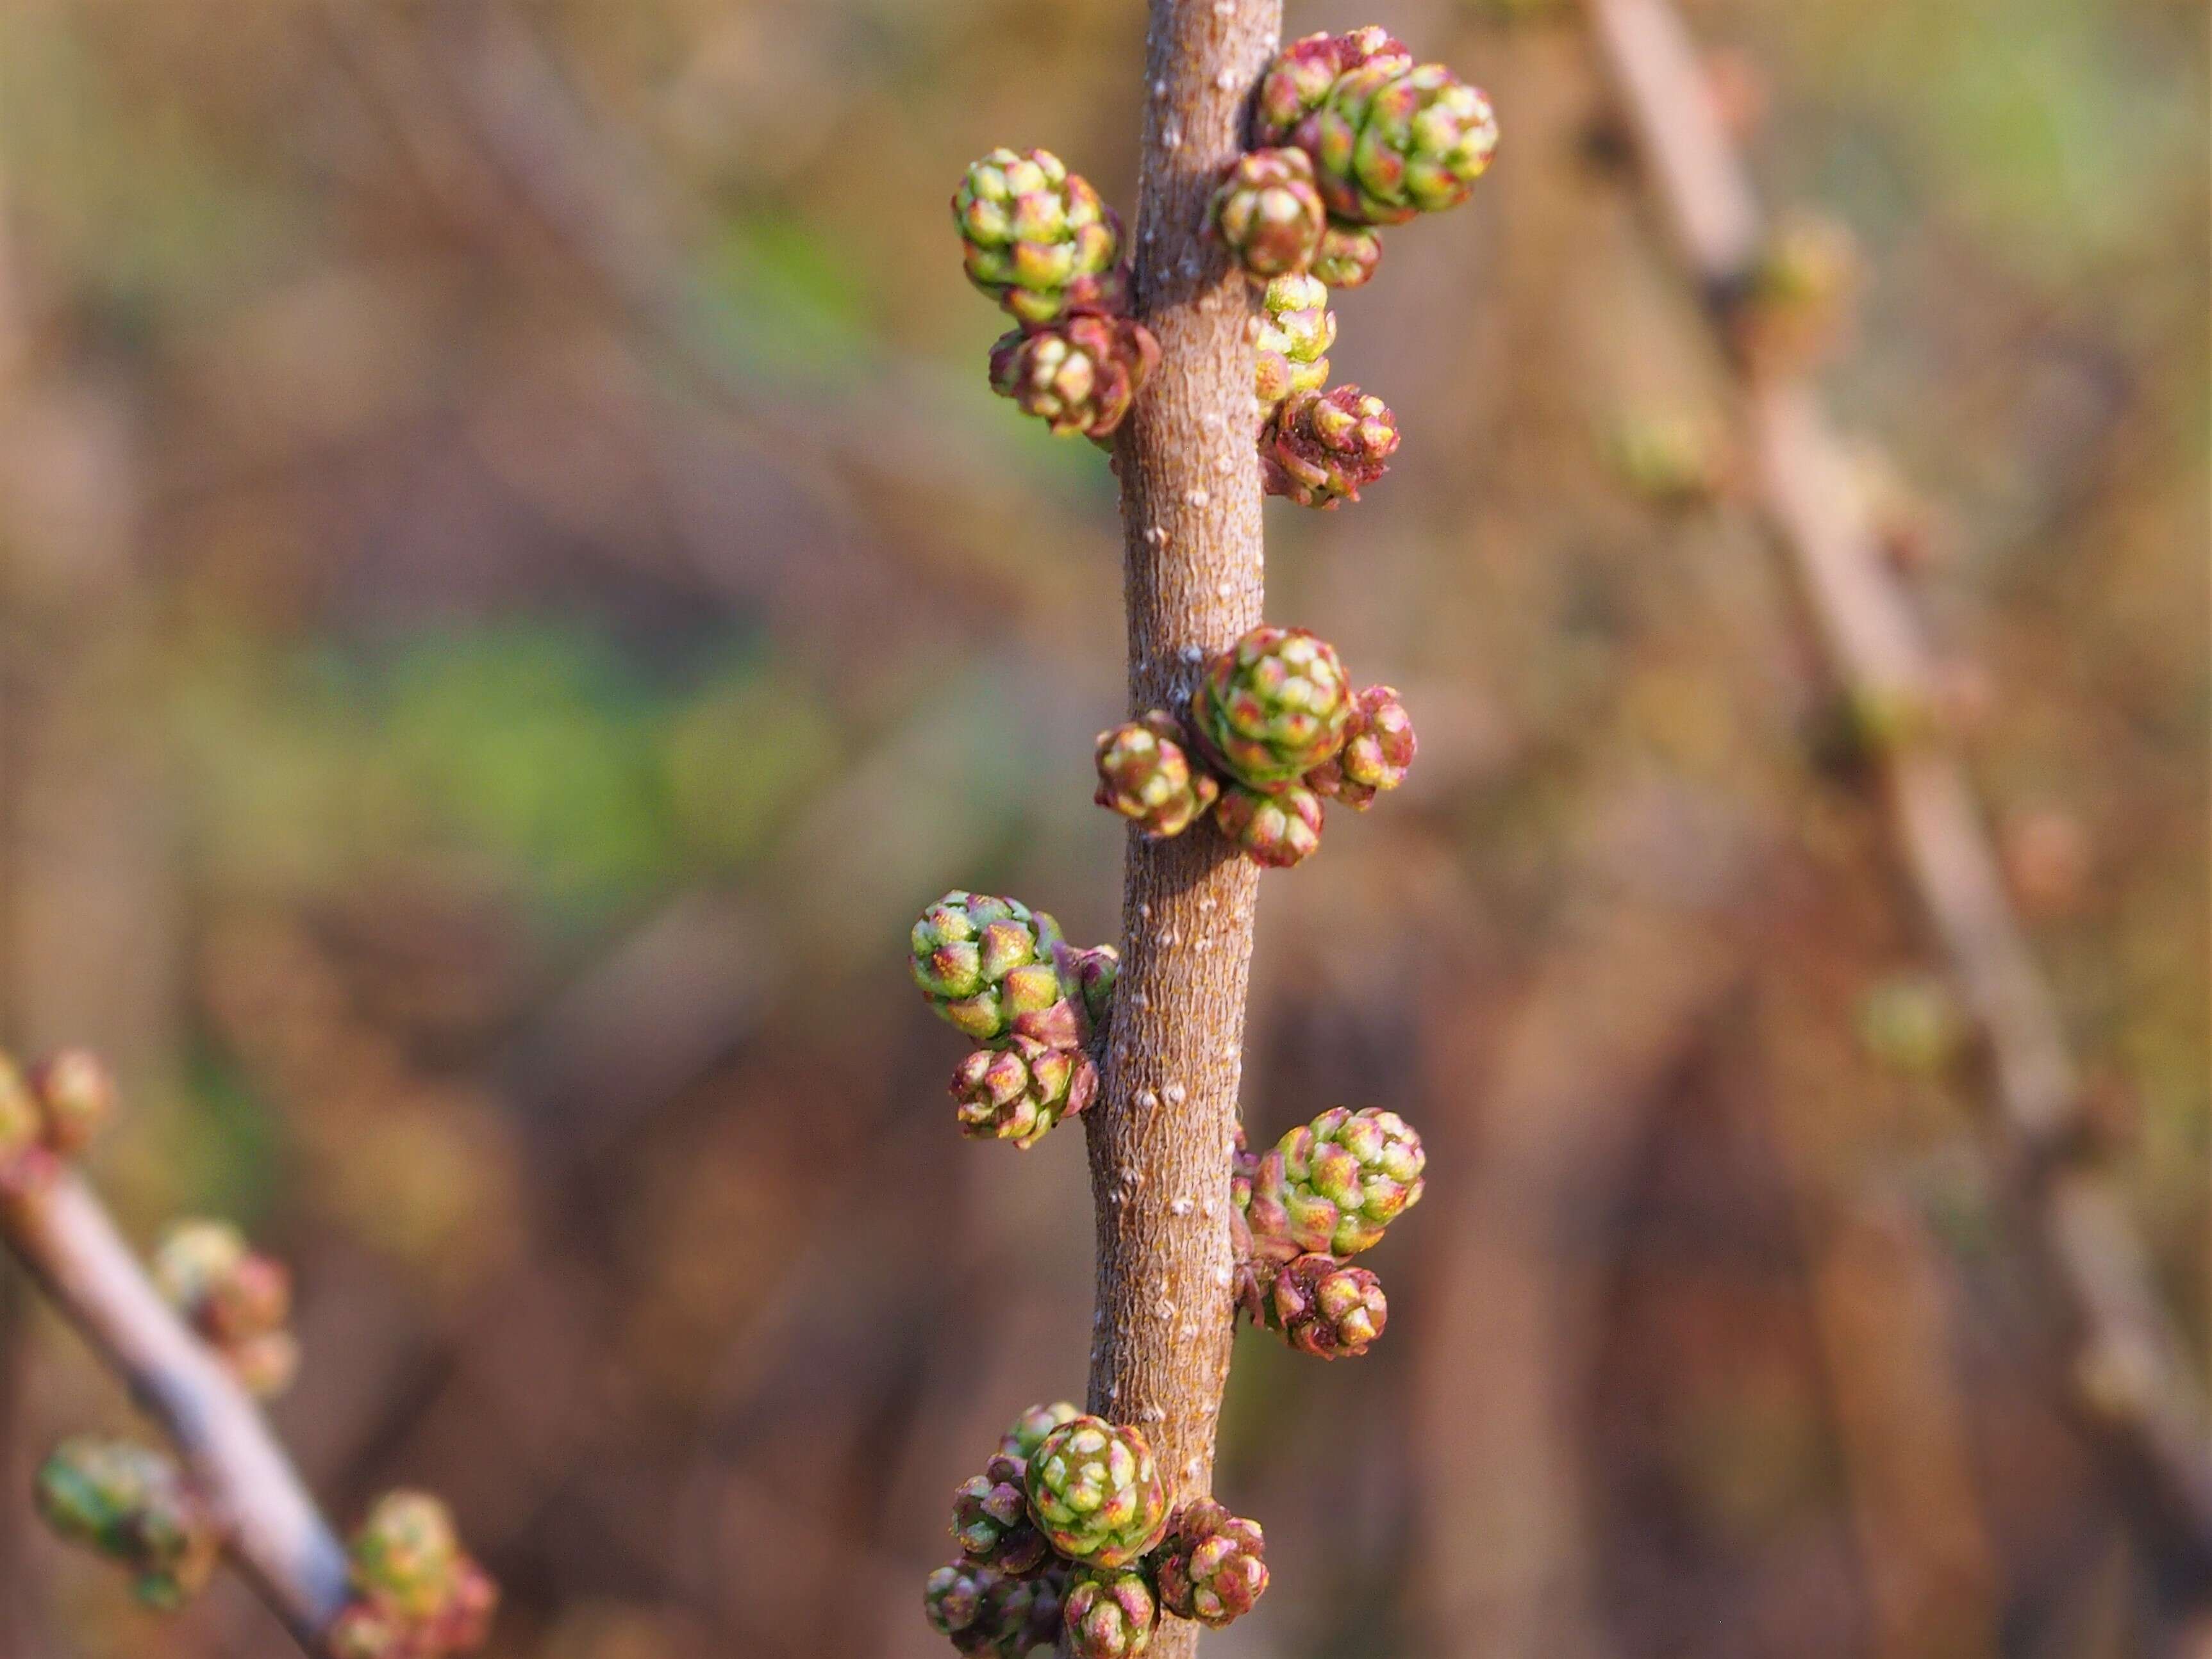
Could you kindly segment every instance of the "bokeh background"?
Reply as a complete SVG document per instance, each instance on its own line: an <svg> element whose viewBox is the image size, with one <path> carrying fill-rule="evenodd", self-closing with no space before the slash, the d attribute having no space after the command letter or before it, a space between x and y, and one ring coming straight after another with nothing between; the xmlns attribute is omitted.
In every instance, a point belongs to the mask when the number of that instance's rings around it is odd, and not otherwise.
<svg viewBox="0 0 2212 1659"><path fill-rule="evenodd" d="M96 1172L135 1237L184 1209L234 1216L297 1265L308 1365L276 1416L335 1513L404 1480L443 1490L509 1593L495 1652L567 1659L931 1656L918 1586L945 1554L944 1501L1019 1406L1080 1391L1090 1312L1090 1204L1078 1135L1021 1154L955 1136L943 1084L960 1048L906 982L904 929L946 887L1012 891L1092 941L1114 934L1121 831L1089 803L1091 735L1121 714L1118 528L1103 459L1026 424L983 384L997 318L963 282L944 202L964 161L996 143L1050 146L1129 204L1143 8L1128 0L4 0L0 15L0 1038L104 1047L131 1089ZM1272 616L1319 626L1418 711L1423 760L1389 810L1334 820L1320 863L1265 883L1245 1111L1265 1136L1338 1101L1396 1105L1429 1136L1430 1196L1371 1259L1394 1295L1390 1334L1363 1363L1323 1367L1241 1337L1219 1486L1267 1527L1277 1588L1224 1657L2109 1659L2154 1651L2152 1575L2037 1359L2042 1321L1996 1199L1983 1082L1875 807L1810 741L1831 693L1787 576L1732 475L1729 384L1630 167L1574 8L1386 0L1376 19L1492 90L1506 146L1472 208L1396 235L1379 282L1341 300L1337 373L1387 395L1408 432L1394 473L1352 512L1269 508ZM2208 1305L2206 15L2196 0L1708 1L1691 9L1771 197L1841 218L1865 250L1860 328L1826 379L1843 419L1911 489L1915 590L1952 661L1971 764L2096 1095L2112 1166L2201 1368ZM128 1422L127 1403L15 1276L0 1276L0 1655L281 1655L283 1638L235 1584L167 1624L36 1533L15 1493L60 1433ZM1657 506L1617 464L1620 434L1708 433L1723 487L1709 507ZM1293 31L1370 21L1299 1Z"/></svg>

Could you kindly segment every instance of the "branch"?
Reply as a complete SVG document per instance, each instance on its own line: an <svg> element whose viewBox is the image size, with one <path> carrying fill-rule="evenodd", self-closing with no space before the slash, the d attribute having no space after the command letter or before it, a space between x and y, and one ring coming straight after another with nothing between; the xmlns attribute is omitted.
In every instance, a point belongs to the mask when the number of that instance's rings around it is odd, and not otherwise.
<svg viewBox="0 0 2212 1659"><path fill-rule="evenodd" d="M1884 784L1903 861L1978 1021L1992 1063L1996 1124L2043 1287L2055 1302L2073 1401L2128 1486L2145 1499L2161 1546L2201 1588L2212 1567L2212 1444L2202 1399L2119 1196L2081 1155L2095 1139L2051 993L2031 955L1965 772L1954 757L1923 736L1886 750ZM1735 353L1756 454L1755 486L1845 685L1886 707L1929 706L1932 654L1906 593L1886 566L1847 453L1805 373L1768 370ZM1671 228L1724 334L1762 248L1763 231L1748 177L1717 114L1688 33L1668 0L1589 0L1595 34L1625 100Z"/></svg>
<svg viewBox="0 0 2212 1659"><path fill-rule="evenodd" d="M222 1522L229 1553L304 1650L320 1655L323 1633L346 1600L348 1570L344 1551L317 1510L260 1413L228 1371L185 1325L154 1287L94 1194L72 1170L60 1169L0 1188L0 1238L130 1390L135 1402L161 1425Z"/></svg>
<svg viewBox="0 0 2212 1659"><path fill-rule="evenodd" d="M1259 869L1219 835L1196 834L1148 844L1132 835L1126 862L1121 974L1101 1099L1086 1116L1098 1238L1097 1315L1089 1393L1094 1411L1143 1429L1178 1500L1207 1495L1232 1329L1229 1189ZM1261 620L1264 569L1260 482L1253 458L1255 410L1248 285L1218 245L1202 239L1206 201L1222 169L1241 152L1245 99L1278 44L1280 0L1152 0L1137 232L1138 311L1160 342L1161 362L1120 437L1131 711L1182 705L1200 656L1220 651ZM1179 1659L1194 1650L1199 1626L1173 1620L1159 1629L1152 1652Z"/></svg>

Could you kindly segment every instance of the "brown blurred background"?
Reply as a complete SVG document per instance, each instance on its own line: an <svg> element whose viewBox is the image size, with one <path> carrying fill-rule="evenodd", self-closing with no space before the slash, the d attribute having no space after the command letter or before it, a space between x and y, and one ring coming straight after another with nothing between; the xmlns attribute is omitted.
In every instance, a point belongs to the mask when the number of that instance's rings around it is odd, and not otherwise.
<svg viewBox="0 0 2212 1659"><path fill-rule="evenodd" d="M181 1209L235 1216L298 1267L308 1366L276 1415L335 1514L403 1480L441 1488L509 1593L495 1653L600 1659L936 1655L918 1586L945 1554L944 1502L1018 1407L1080 1390L1090 1310L1090 1204L1078 1135L1021 1153L959 1141L942 1090L959 1048L906 982L904 929L948 886L1014 892L1092 941L1113 932L1121 831L1089 803L1091 734L1121 714L1118 534L1104 463L988 395L981 358L1000 321L963 282L944 203L965 160L997 143L1050 146L1127 205L1143 8L1127 0L0 0L0 1040L101 1044L131 1093L96 1172L137 1238ZM1337 1101L1397 1106L1429 1137L1430 1196L1371 1259L1394 1296L1391 1332L1364 1361L1326 1368L1240 1338L1219 1486L1268 1529L1277 1588L1223 1659L2110 1659L2151 1652L2166 1585L2057 1401L1985 1148L1983 1081L1877 812L1810 741L1831 692L1789 581L1739 491L1707 510L1660 511L1607 461L1624 430L1710 431L1726 477L1732 405L1697 310L1607 130L1609 103L1573 8L1389 0L1377 18L1294 3L1291 31L1379 21L1492 89L1506 146L1470 209L1394 235L1380 280L1341 300L1337 374L1387 395L1409 433L1389 479L1343 514L1270 506L1272 616L1330 631L1355 671L1403 688L1425 745L1411 787L1264 891L1247 1116L1267 1137ZM2202 1371L2208 1301L2206 15L2193 0L1714 1L1692 8L1771 194L1849 222L1869 270L1857 342L1828 378L1839 412L1925 500L1915 583L1973 716L1970 760L2108 1129L2115 1171ZM127 1403L15 1277L0 1281L0 1656L281 1655L276 1628L234 1583L167 1624L130 1609L118 1577L34 1535L17 1493L60 1433L127 1422Z"/></svg>

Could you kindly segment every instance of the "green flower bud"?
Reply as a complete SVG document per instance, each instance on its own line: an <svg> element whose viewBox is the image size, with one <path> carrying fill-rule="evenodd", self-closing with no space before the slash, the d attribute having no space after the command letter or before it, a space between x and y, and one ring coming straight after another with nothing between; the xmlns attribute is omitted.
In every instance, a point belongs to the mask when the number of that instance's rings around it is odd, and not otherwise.
<svg viewBox="0 0 2212 1659"><path fill-rule="evenodd" d="M1085 1414L1051 1430L1027 1463L1027 1492L1031 1517L1057 1552L1073 1559L1096 1567L1120 1567L1136 1561L1157 1542L1167 1519L1166 1496L1149 1446L1139 1432Z"/></svg>
<svg viewBox="0 0 2212 1659"><path fill-rule="evenodd" d="M455 1589L463 1556L450 1511L441 1500L425 1493L402 1491L381 1498L352 1537L350 1547L352 1583L359 1594L397 1610L401 1616L415 1621L434 1618L446 1608Z"/></svg>
<svg viewBox="0 0 2212 1659"><path fill-rule="evenodd" d="M1358 1111L1335 1106L1286 1135L1257 1165L1245 1216L1255 1236L1292 1241L1300 1250L1352 1256L1379 1242L1388 1224L1419 1201L1424 1190L1425 1153L1419 1136L1396 1113L1373 1107Z"/></svg>
<svg viewBox="0 0 2212 1659"><path fill-rule="evenodd" d="M172 1226L157 1244L151 1262L153 1280L166 1299L225 1361L249 1392L264 1399L283 1392L297 1371L298 1347L287 1328L291 1309L290 1276L280 1262L252 1251L238 1229L218 1220L189 1220Z"/></svg>
<svg viewBox="0 0 2212 1659"><path fill-rule="evenodd" d="M1055 920L1009 899L954 891L925 910L911 932L914 979L942 1018L979 1043L997 1048L1019 1034L1056 1048L1079 1048L1084 1038L1085 1015L1063 982L1060 963L1063 936Z"/></svg>
<svg viewBox="0 0 2212 1659"><path fill-rule="evenodd" d="M1325 105L1340 76L1354 70L1371 67L1404 72L1413 67L1413 58L1404 45L1376 25L1343 34L1314 33L1284 46L1263 76L1255 100L1254 131L1255 147L1279 146L1290 141L1297 126Z"/></svg>
<svg viewBox="0 0 2212 1659"><path fill-rule="evenodd" d="M1055 1641L1061 1624L1066 1580L1065 1569L1055 1564L1028 1577L1014 1577L964 1558L933 1571L925 1583L924 1612L933 1627L949 1638L958 1652L981 1659L1017 1659Z"/></svg>
<svg viewBox="0 0 2212 1659"><path fill-rule="evenodd" d="M1299 122L1288 138L1311 156L1322 196L1332 217L1357 225L1389 225L1457 205L1465 200L1496 153L1498 128L1488 98L1441 64L1404 68L1395 59L1377 59L1339 76L1323 102Z"/></svg>
<svg viewBox="0 0 2212 1659"><path fill-rule="evenodd" d="M1327 229L1326 213L1315 184L1311 160L1302 150L1287 147L1246 153L1228 167L1209 206L1209 225L1235 255L1248 276L1259 281L1308 269Z"/></svg>
<svg viewBox="0 0 2212 1659"><path fill-rule="evenodd" d="M1127 310L1127 274L1121 258L1121 225L1089 184L1047 150L1017 152L1001 148L970 166L951 201L953 216L963 241L965 269L972 282L1026 324L1041 327L1079 312L1115 314Z"/></svg>
<svg viewBox="0 0 2212 1659"><path fill-rule="evenodd" d="M1179 723L1164 711L1152 710L1139 719L1102 732L1097 741L1097 767L1100 780L1095 802L1130 819L1146 839L1157 840L1177 836L1210 808L1220 790L1217 781L1204 767L1194 765L1185 746L1188 740Z"/></svg>
<svg viewBox="0 0 2212 1659"><path fill-rule="evenodd" d="M1324 1111L1305 1126L1291 1131L1278 1145L1284 1156L1284 1172L1293 1194L1309 1194L1334 1204L1339 1217L1330 1245L1336 1254L1350 1256L1378 1242L1387 1224L1419 1201L1425 1189L1425 1153L1418 1134L1397 1113L1372 1106L1354 1111L1340 1105Z"/></svg>
<svg viewBox="0 0 2212 1659"><path fill-rule="evenodd" d="M1030 1407L1014 1420L1000 1441L1000 1453L1027 1461L1053 1430L1084 1414L1072 1403L1066 1401Z"/></svg>
<svg viewBox="0 0 2212 1659"><path fill-rule="evenodd" d="M1307 630L1261 625L1209 661L1190 700L1190 730L1206 757L1227 778L1260 792L1285 789L1337 753L1351 712L1350 690L1335 648Z"/></svg>
<svg viewBox="0 0 2212 1659"><path fill-rule="evenodd" d="M1381 261L1382 249L1379 234L1370 227L1332 223L1326 231L1310 265L1310 273L1332 288L1346 289L1362 286L1372 277Z"/></svg>
<svg viewBox="0 0 2212 1659"><path fill-rule="evenodd" d="M1329 365L1326 354L1336 338L1336 318L1328 308L1328 289L1317 277L1292 274L1271 280L1263 294L1255 339L1255 392L1263 421L1293 392L1318 392L1327 383Z"/></svg>
<svg viewBox="0 0 2212 1659"><path fill-rule="evenodd" d="M924 1613L933 1628L957 1643L963 1636L976 1629L987 1589L1000 1576L994 1569L964 1557L933 1571L924 1583Z"/></svg>
<svg viewBox="0 0 2212 1659"><path fill-rule="evenodd" d="M498 1588L461 1547L450 1512L441 1500L421 1492L398 1492L379 1499L350 1541L352 1600L336 1620L327 1640L336 1659L437 1659L472 1651L487 1641L498 1600Z"/></svg>

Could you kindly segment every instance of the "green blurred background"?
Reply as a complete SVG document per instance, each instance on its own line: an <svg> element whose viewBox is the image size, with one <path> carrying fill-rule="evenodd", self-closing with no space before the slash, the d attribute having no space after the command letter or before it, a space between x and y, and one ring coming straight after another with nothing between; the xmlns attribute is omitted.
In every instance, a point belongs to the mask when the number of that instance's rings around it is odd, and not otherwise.
<svg viewBox="0 0 2212 1659"><path fill-rule="evenodd" d="M443 1490L509 1595L495 1652L584 1659L935 1655L918 1607L950 1492L1018 1407L1080 1390L1090 1316L1090 1209L1079 1135L1022 1153L958 1141L942 1090L959 1048L906 983L904 929L946 887L1013 892L1091 941L1114 933L1121 830L1089 803L1091 734L1121 714L1118 529L1103 460L1027 424L983 382L998 318L963 283L944 203L966 160L997 143L1049 146L1129 206L1143 8L1130 0L0 0L0 1039L101 1045L131 1088L97 1172L136 1238L181 1209L235 1216L297 1266L307 1367L276 1416L334 1511L404 1480ZM1389 810L1334 820L1324 859L1265 884L1245 1111L1265 1136L1340 1100L1402 1109L1431 1142L1430 1195L1373 1260L1394 1294L1390 1334L1363 1363L1324 1368L1241 1338L1219 1487L1267 1527L1276 1585L1261 1614L1207 1644L1227 1658L2101 1659L2154 1652L2154 1577L2036 1360L2039 1318L1995 1196L1976 1067L1950 1061L1951 994L1869 800L1808 742L1829 695L1790 584L1739 489L1703 510L1659 509L1607 460L1624 430L1708 431L1732 477L1729 385L1630 169L1575 8L1390 0L1374 18L1297 3L1291 32L1378 21L1492 90L1506 141L1470 209L1396 235L1378 282L1341 300L1337 373L1388 397L1408 434L1390 476L1354 512L1269 507L1271 616L1322 627L1416 711L1423 760ZM2206 14L2185 0L1707 1L1691 10L1770 194L1848 222L1867 258L1860 328L1828 385L1917 498L1915 587L1949 654L1977 780L2096 1093L2124 1189L2202 1371L2208 1300ZM0 1656L279 1655L283 1639L235 1584L162 1625L0 1502ZM0 1276L0 1493L62 1432L128 1421L122 1396L14 1277Z"/></svg>

